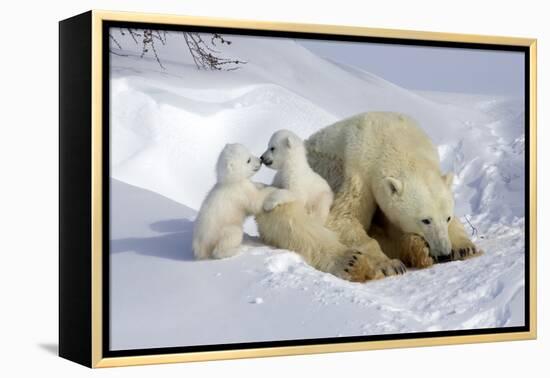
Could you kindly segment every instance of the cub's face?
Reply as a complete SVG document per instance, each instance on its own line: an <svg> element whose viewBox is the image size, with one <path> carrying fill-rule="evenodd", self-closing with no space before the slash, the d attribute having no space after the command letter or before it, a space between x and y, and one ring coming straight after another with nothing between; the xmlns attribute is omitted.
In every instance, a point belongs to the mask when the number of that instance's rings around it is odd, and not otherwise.
<svg viewBox="0 0 550 378"><path fill-rule="evenodd" d="M241 144L227 144L222 151L218 159L217 168L218 181L236 181L249 178L253 175L260 169L261 165L260 159L250 153L246 147Z"/></svg>
<svg viewBox="0 0 550 378"><path fill-rule="evenodd" d="M271 169L278 170L282 168L286 163L291 162L293 158L293 154L304 153L303 143L297 135L288 130L280 130L273 134L269 141L267 150L261 155L261 162Z"/></svg>
<svg viewBox="0 0 550 378"><path fill-rule="evenodd" d="M401 179L390 177L384 178L378 192L381 198L377 201L384 213L392 223L400 228L404 233L415 233L423 236L429 245L431 255L438 258L450 256L451 252L451 244L448 232L448 224L452 220L454 211L454 201L451 189L454 174L450 173L442 176L436 174L420 179L411 178Z"/></svg>

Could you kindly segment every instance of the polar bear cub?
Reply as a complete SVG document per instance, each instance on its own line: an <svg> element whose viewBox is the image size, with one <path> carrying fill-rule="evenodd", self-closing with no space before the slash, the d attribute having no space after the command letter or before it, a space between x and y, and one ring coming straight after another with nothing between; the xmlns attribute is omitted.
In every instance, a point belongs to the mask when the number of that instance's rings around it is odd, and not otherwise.
<svg viewBox="0 0 550 378"><path fill-rule="evenodd" d="M273 186L281 189L270 194L266 199L263 207L265 211L270 211L281 204L294 201L298 201L303 204L308 214L319 220L324 224L328 217L333 200L333 193L327 181L311 169L307 161L306 150L303 141L295 134L288 130L279 130L272 135L269 142L267 151L261 157L261 161L268 167L277 171L272 183Z"/></svg>
<svg viewBox="0 0 550 378"><path fill-rule="evenodd" d="M261 168L260 159L254 156L242 144L227 144L220 154L216 166L217 182L208 194L202 204L195 223L192 245L195 257L199 259L214 258L223 258L232 256L236 254L243 238L243 224L247 216L256 214L262 211L262 207L266 197L276 189L252 182L249 178Z"/></svg>

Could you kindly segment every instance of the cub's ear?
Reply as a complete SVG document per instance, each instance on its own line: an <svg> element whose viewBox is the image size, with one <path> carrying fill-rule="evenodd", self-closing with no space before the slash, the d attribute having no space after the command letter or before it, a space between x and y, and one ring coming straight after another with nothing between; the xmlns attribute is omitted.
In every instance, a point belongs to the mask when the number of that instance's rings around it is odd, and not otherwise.
<svg viewBox="0 0 550 378"><path fill-rule="evenodd" d="M450 188L451 188L453 183L454 177L454 173L452 172L450 172L442 176L444 183Z"/></svg>
<svg viewBox="0 0 550 378"><path fill-rule="evenodd" d="M384 178L384 184L391 195L401 195L403 191L403 185L401 181L395 178L391 177L388 177Z"/></svg>
<svg viewBox="0 0 550 378"><path fill-rule="evenodd" d="M294 142L290 136L289 136L285 138L285 143L288 148L291 148L294 144Z"/></svg>
<svg viewBox="0 0 550 378"><path fill-rule="evenodd" d="M227 162L226 166L229 172L232 172L233 171L235 166L235 162L230 160L230 161Z"/></svg>

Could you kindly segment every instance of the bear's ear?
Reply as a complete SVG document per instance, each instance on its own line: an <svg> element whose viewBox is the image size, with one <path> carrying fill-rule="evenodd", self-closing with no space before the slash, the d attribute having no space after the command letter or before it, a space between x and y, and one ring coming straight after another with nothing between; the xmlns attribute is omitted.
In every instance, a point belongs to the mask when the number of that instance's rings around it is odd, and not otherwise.
<svg viewBox="0 0 550 378"><path fill-rule="evenodd" d="M444 182L450 189L452 186L452 185L454 178L454 173L452 172L450 172L442 176Z"/></svg>
<svg viewBox="0 0 550 378"><path fill-rule="evenodd" d="M403 190L403 185L401 181L395 178L391 177L387 177L383 180L385 181L384 183L386 187L391 195L401 195Z"/></svg>
<svg viewBox="0 0 550 378"><path fill-rule="evenodd" d="M288 148L291 148L294 144L294 142L290 136L289 136L285 138L285 143Z"/></svg>
<svg viewBox="0 0 550 378"><path fill-rule="evenodd" d="M234 161L229 160L226 164L226 165L228 172L232 172L234 169L235 164Z"/></svg>

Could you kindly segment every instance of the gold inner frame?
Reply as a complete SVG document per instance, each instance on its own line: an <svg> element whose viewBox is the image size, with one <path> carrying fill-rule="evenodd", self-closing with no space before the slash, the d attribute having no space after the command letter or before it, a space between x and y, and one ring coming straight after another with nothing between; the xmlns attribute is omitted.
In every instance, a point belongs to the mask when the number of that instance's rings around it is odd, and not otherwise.
<svg viewBox="0 0 550 378"><path fill-rule="evenodd" d="M321 353L457 344L535 339L537 334L536 275L536 205L537 201L536 156L536 93L536 39L494 36L443 33L328 25L266 22L169 15L102 11L93 10L92 16L92 229L92 367L106 367L244 358ZM530 246L530 293L530 330L526 332L518 332L475 335L468 335L377 341L352 342L339 344L321 344L301 346L271 347L249 349L146 355L123 357L103 357L102 344L102 266L103 262L102 239L102 187L103 183L102 160L103 149L102 140L102 21L121 21L164 24L222 27L257 30L303 32L327 34L395 38L403 39L491 44L528 47L530 58L530 101L529 105L530 135L530 190L529 194L530 224L529 240Z"/></svg>

